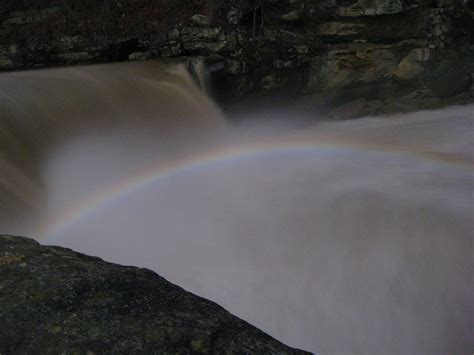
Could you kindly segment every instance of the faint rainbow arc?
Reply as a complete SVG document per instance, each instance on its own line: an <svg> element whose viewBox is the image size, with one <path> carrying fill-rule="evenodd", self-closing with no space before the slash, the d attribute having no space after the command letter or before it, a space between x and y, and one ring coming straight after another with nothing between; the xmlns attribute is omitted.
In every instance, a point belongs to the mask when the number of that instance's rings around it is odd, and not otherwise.
<svg viewBox="0 0 474 355"><path fill-rule="evenodd" d="M347 140L339 141L333 139L326 141L296 141L289 140L285 142L271 140L258 144L233 146L197 155L185 156L157 166L143 170L132 178L126 179L106 189L100 194L87 199L49 223L43 231L40 239L56 234L68 226L81 220L94 211L107 204L155 182L159 179L216 163L255 157L260 155L264 156L268 154L290 152L304 152L322 150L334 150L353 149L380 152L405 153L417 157L452 164L473 167L474 163L471 159L466 159L455 155L413 150L406 150L387 145L373 144Z"/></svg>

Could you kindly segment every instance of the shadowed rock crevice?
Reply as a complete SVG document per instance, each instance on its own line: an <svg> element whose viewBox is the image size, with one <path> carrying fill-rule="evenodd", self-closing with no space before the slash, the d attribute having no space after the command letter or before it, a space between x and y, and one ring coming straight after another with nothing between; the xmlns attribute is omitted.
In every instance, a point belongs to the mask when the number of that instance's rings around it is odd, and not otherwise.
<svg viewBox="0 0 474 355"><path fill-rule="evenodd" d="M63 248L42 246L33 240L20 237L0 236L0 328L0 353L36 352L41 353L79 352L108 353L127 353L144 352L182 354L200 353L267 354L304 354L305 352L287 347L251 325L232 315L216 304L185 291L149 270L116 265Z"/></svg>

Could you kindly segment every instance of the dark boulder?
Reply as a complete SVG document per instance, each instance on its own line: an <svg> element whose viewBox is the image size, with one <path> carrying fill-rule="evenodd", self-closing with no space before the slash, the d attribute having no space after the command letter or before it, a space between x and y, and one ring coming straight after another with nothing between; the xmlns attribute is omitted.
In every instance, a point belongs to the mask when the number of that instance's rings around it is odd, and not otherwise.
<svg viewBox="0 0 474 355"><path fill-rule="evenodd" d="M185 291L149 270L116 265L63 248L43 246L31 239L18 237L0 236L0 354L25 353L115 353L218 354L304 354L305 352L289 348L242 320L232 315L216 304Z"/></svg>

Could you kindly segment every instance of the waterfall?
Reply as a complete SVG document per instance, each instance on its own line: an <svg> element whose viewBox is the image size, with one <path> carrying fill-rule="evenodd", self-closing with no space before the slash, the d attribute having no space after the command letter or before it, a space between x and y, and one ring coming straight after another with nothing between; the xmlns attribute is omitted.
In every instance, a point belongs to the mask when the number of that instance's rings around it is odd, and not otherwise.
<svg viewBox="0 0 474 355"><path fill-rule="evenodd" d="M474 173L473 106L462 106L407 114L336 122L269 110L232 123L196 84L196 71L189 72L189 64L149 61L143 62L87 66L0 74L0 232L38 237L43 243L65 246L115 262L149 268L194 293L213 300L287 344L321 353L465 353L472 351L473 267L472 251Z"/></svg>

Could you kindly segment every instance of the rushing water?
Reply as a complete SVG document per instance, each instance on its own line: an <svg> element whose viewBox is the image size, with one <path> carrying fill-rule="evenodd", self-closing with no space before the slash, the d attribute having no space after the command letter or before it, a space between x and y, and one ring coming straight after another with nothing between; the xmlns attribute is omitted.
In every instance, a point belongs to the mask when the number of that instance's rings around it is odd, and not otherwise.
<svg viewBox="0 0 474 355"><path fill-rule="evenodd" d="M0 233L35 235L45 243L66 246L116 262L150 268L187 289L208 298L288 344L323 353L349 352L366 353L469 353L473 348L473 196L474 179L473 106L343 122L301 121L285 112L286 126L267 119L279 114L274 112L233 125L191 80L184 66L146 62L0 74L0 194Z"/></svg>

